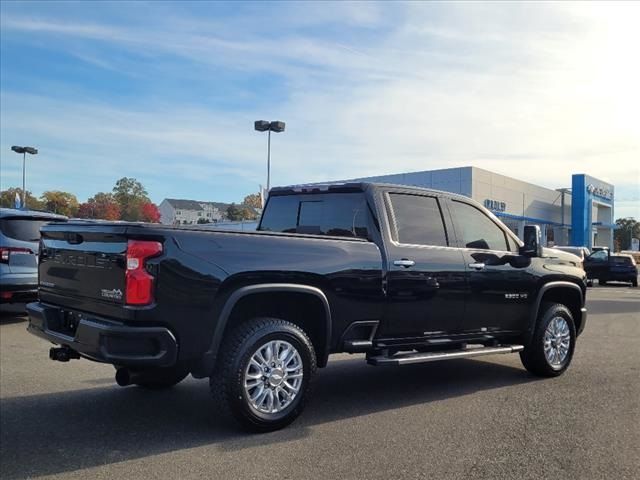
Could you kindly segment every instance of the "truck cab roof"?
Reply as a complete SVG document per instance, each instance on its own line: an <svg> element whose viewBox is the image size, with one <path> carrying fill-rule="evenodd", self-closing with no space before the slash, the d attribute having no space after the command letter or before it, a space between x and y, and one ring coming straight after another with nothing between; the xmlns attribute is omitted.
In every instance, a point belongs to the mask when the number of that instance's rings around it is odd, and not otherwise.
<svg viewBox="0 0 640 480"><path fill-rule="evenodd" d="M371 189L390 189L408 191L412 191L418 193L428 193L440 196L463 199L467 201L474 201L465 195L434 189L407 185L376 182L338 182L334 183L304 184L278 187L272 188L269 193L270 196L276 196L302 194L329 193L364 192Z"/></svg>

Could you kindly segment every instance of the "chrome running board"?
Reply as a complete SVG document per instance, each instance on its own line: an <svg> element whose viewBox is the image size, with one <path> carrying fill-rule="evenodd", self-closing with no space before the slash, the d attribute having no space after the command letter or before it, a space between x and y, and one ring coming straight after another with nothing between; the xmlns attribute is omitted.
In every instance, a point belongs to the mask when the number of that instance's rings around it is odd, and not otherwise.
<svg viewBox="0 0 640 480"><path fill-rule="evenodd" d="M507 346L488 347L470 348L461 350L451 351L420 353L402 353L391 356L380 355L367 357L367 363L376 366L399 365L414 364L434 361L447 360L497 354L506 354L519 352L525 349L523 345L505 345Z"/></svg>

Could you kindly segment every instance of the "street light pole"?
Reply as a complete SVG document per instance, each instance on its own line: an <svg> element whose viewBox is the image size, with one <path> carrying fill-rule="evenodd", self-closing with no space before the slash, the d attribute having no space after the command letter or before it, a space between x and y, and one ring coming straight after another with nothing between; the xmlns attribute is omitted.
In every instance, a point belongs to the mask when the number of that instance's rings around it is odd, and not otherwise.
<svg viewBox="0 0 640 480"><path fill-rule="evenodd" d="M26 154L36 155L38 152L37 148L26 146L12 146L11 149L13 152L23 155L23 171L22 194L22 198L21 207L23 210L26 206Z"/></svg>
<svg viewBox="0 0 640 480"><path fill-rule="evenodd" d="M270 148L271 130L269 130L268 133L268 148L267 169L267 193L270 189Z"/></svg>
<svg viewBox="0 0 640 480"><path fill-rule="evenodd" d="M268 142L267 165L267 193L270 189L270 153L271 133L272 131L278 133L285 131L285 122L279 121L271 121L259 120L254 122L254 130L261 132L268 131Z"/></svg>
<svg viewBox="0 0 640 480"><path fill-rule="evenodd" d="M26 205L26 155L26 151L23 151L23 171L22 194L23 198L21 206L24 209Z"/></svg>

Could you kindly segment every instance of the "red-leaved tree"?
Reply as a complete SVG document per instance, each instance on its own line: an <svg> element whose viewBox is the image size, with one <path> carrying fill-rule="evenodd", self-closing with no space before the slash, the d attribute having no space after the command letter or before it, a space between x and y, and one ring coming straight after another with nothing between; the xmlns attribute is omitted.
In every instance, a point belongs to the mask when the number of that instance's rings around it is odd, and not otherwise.
<svg viewBox="0 0 640 480"><path fill-rule="evenodd" d="M157 206L154 203L149 202L142 204L141 211L141 216L142 221L146 222L155 223L159 223L161 215Z"/></svg>
<svg viewBox="0 0 640 480"><path fill-rule="evenodd" d="M110 220L119 220L121 216L121 210L113 195L109 193L103 193L101 192L88 199L88 201L80 205L77 214L79 218L88 218Z"/></svg>

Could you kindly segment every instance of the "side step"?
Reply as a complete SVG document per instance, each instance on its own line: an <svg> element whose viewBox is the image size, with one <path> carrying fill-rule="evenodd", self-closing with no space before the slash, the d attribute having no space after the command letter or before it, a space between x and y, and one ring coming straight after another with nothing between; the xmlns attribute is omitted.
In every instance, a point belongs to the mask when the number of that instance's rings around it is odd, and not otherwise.
<svg viewBox="0 0 640 480"><path fill-rule="evenodd" d="M496 354L506 354L519 352L525 349L523 345L505 345L507 346L488 347L470 348L462 350L454 351L419 353L403 353L390 356L379 355L367 357L367 363L376 366L399 365L422 363L433 361L457 359Z"/></svg>

